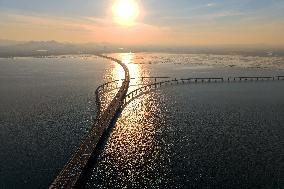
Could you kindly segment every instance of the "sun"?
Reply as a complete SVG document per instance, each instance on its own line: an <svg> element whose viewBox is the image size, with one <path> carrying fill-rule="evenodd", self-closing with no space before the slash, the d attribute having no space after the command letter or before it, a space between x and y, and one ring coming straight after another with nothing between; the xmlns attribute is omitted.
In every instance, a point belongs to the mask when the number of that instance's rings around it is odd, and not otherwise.
<svg viewBox="0 0 284 189"><path fill-rule="evenodd" d="M137 1L133 0L116 0L112 8L113 16L114 21L118 24L126 26L130 26L135 25L135 23L140 13L139 8Z"/></svg>

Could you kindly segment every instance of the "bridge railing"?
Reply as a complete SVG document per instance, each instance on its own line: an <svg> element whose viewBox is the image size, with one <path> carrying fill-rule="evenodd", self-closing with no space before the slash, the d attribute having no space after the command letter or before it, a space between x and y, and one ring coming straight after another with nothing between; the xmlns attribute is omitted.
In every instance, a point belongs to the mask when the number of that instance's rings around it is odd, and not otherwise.
<svg viewBox="0 0 284 189"><path fill-rule="evenodd" d="M112 91L116 89L119 89L119 82L124 82L125 80L126 79L122 79L118 80L115 80L107 82L97 87L95 94L96 98L96 110L97 108L96 115L96 119L100 119L101 114L102 110L102 105L101 96L105 95L105 93ZM157 76L155 77L144 77L130 78L130 82L132 80L137 80L137 79L142 81L143 82L137 85L129 85L132 86L142 86L149 85L149 82L145 82L145 80L148 80L156 82L160 79L167 79L171 77L163 77Z"/></svg>
<svg viewBox="0 0 284 189"><path fill-rule="evenodd" d="M231 77L199 77L183 78L179 79L175 78L170 79L170 77L145 77L141 76L143 77L134 78L130 78L130 80L134 80L138 79L142 81L142 83L135 85L129 85L132 86L138 86L139 88L132 91L128 94L126 95L126 99L124 99L123 104L127 104L128 99L136 98L134 97L138 95L139 91L143 93L150 89L154 89L158 88L162 86L169 85L183 84L190 83L205 83L218 82L245 81L254 81L275 80L284 80L284 76L253 76ZM113 90L118 88L117 87L113 87L113 83L121 81L119 80L113 80L115 81L108 82L100 86L100 92ZM153 81L152 83L144 82L147 78L148 81L149 79ZM156 82L160 79L167 79L169 80L164 80L160 82ZM120 80L124 82L124 79Z"/></svg>
<svg viewBox="0 0 284 189"><path fill-rule="evenodd" d="M125 107L129 102L138 97L142 94L161 87L171 85L187 84L194 83L209 83L226 82L230 82L235 81L233 82L241 81L239 82L246 81L261 81L268 80L266 81L284 80L284 76L275 76L271 77L263 76L259 76L255 77L209 77L185 78L178 79L176 78L159 82L148 84L141 87L127 94L126 97L123 102L123 106Z"/></svg>

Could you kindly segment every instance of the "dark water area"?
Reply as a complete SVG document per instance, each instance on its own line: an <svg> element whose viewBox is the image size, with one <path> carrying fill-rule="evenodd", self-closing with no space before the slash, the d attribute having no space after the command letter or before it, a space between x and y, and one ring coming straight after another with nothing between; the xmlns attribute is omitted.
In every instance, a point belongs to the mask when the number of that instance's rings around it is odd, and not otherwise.
<svg viewBox="0 0 284 189"><path fill-rule="evenodd" d="M85 188L284 188L283 178L284 132L283 126L284 122L284 85L283 81L277 82L265 81L263 82L202 84L184 85L164 88L141 97L130 103L122 114L114 128L102 154L100 155L87 184Z"/></svg>
<svg viewBox="0 0 284 189"><path fill-rule="evenodd" d="M106 61L95 57L91 57L84 59L77 57L68 57L63 59L51 58L32 58L0 59L0 163L0 188L47 188L71 156L90 127L93 121L92 119L95 115L95 98L94 93L97 86L104 82L105 74L113 65Z"/></svg>

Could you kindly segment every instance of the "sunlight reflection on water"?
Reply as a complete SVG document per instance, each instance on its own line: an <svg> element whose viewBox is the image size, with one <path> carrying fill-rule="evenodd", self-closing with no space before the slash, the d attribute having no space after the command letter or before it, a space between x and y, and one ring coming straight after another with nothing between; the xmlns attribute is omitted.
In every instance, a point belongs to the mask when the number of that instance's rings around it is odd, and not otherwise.
<svg viewBox="0 0 284 189"><path fill-rule="evenodd" d="M270 161L281 152L280 137L270 137L271 130L279 134L279 123L283 123L281 114L283 107L276 104L282 104L281 94L261 92L257 91L261 89L272 91L278 88L276 83L268 85L264 83L248 83L218 84L212 85L194 85L183 87L182 86L159 90L142 95L129 103L122 113L114 127L102 153L98 156L98 162L93 166L93 170L85 188L196 188L200 185L202 189L212 185L218 188L228 188L233 185L241 185L246 186L258 184L265 186L270 184L261 181L266 179L277 182L279 176L268 178L261 169L253 165L249 168L243 159L253 162L260 162L264 167L269 160L269 166L266 171L272 175L279 175L278 161ZM132 79L131 84L140 83L139 77L163 73L163 69L158 69L154 72L150 65L135 64L135 54L129 53L127 54L114 54L116 58L121 59L129 68ZM260 132L262 137L267 137L268 144L258 143L259 139L255 132ZM268 159L262 160L255 156L255 150L264 149L260 152ZM118 70L113 70L112 74L118 79L122 73ZM266 153L270 146L274 146L273 155ZM244 74L242 69L238 70L235 69L231 72ZM261 114L254 118L251 112L260 112ZM198 74L209 75L203 70L198 70ZM170 66L166 73L175 74ZM270 115L266 111L271 109L274 113ZM243 97L234 91L242 91ZM264 123L260 128L258 120ZM270 125L263 120L271 120ZM251 148L241 148L244 146L251 146ZM220 69L215 71L220 75ZM193 74L186 71L186 75ZM135 86L130 91L139 87ZM247 74L252 71L246 70ZM263 95L258 99L259 94ZM271 98L272 94L276 98ZM252 175L256 175L249 179Z"/></svg>
<svg viewBox="0 0 284 189"><path fill-rule="evenodd" d="M103 153L100 155L101 163L96 168L91 178L91 182L86 185L92 186L94 182L99 189L101 183L109 183L109 187L118 186L120 187L118 188L129 187L149 186L149 182L153 186L158 186L161 182L165 183L167 180L161 180L163 177L159 174L166 175L167 173L167 167L164 161L168 161L167 154L163 152L167 149L167 145L157 139L156 136L160 129L161 123L163 123L162 104L159 104L160 94L156 93L150 93L140 97L134 101L131 102L124 110L120 118L117 122ZM125 185L126 183L131 185Z"/></svg>
<svg viewBox="0 0 284 189"><path fill-rule="evenodd" d="M148 74L144 75L142 75L142 69L141 65L137 64L135 64L135 53L121 53L119 56L123 63L125 63L128 67L130 74L131 79L129 91L127 92L130 92L140 87L138 85L142 83L141 77L149 77L149 75Z"/></svg>
<svg viewBox="0 0 284 189"><path fill-rule="evenodd" d="M280 161L279 156L283 151L281 145L281 123L283 123L283 90L279 90L283 84L279 82L262 82L256 83L210 84L204 85L178 86L161 89L142 96L131 102L125 109L116 124L96 165L94 165L93 172L87 184L87 188L200 188L206 188L210 186L217 188L230 188L230 186L264 186L261 188L272 188L270 184L275 182L275 186L280 186ZM273 93L266 93L267 89ZM236 94L235 89L241 92ZM248 167L247 162L252 162Z"/></svg>
<svg viewBox="0 0 284 189"><path fill-rule="evenodd" d="M146 94L129 103L123 111L121 116L118 120L112 133L106 146L104 151L99 158L103 161L96 168L96 170L92 176L90 181L87 185L92 186L94 181L99 189L101 183L105 183L109 182L110 187L116 186L123 187L138 187L144 184L148 186L150 182L153 187L159 185L163 178L160 174L167 175L167 170L164 161L167 161L167 155L162 153L167 149L166 145L156 139L157 132L159 134L160 127L163 122L162 110L165 111L160 102L161 97L158 92ZM117 58L122 60L129 68L132 80L131 80L129 92L138 88L139 88L138 84L141 84L142 70L141 65L134 64L133 61L135 54L131 53L117 54ZM119 67L116 66L112 73L115 78L124 78L124 71ZM123 185L126 183L131 183L131 186ZM107 95L110 100L112 95ZM146 73L143 77L149 77ZM143 81L147 83L151 81ZM156 171L158 167L160 171ZM127 180L131 182L126 182Z"/></svg>
<svg viewBox="0 0 284 189"><path fill-rule="evenodd" d="M107 70L105 75L104 78L108 78L109 81L119 80L112 86L113 90L107 90L107 92L102 95L101 94L102 107L102 111L104 111L112 100L118 91L118 89L121 85L122 83L122 79L124 79L125 75L123 68L118 64L113 62L114 66ZM135 54L133 53L119 53L121 54L118 54L110 55L120 60L125 64L126 64L130 72L130 77L132 78L130 83L130 87L129 88L128 93L138 88L142 81L141 77L142 77L142 70L141 65L135 64L134 63ZM143 77L147 77L150 75L146 74Z"/></svg>

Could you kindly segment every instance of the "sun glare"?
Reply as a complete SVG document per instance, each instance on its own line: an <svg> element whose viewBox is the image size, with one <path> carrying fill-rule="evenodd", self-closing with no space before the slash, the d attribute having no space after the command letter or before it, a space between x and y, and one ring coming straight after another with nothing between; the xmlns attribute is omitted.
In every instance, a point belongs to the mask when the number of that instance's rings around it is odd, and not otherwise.
<svg viewBox="0 0 284 189"><path fill-rule="evenodd" d="M121 25L128 26L136 25L135 24L135 22L138 17L140 12L139 9L138 3L134 0L116 0L113 5L112 10L115 22Z"/></svg>

